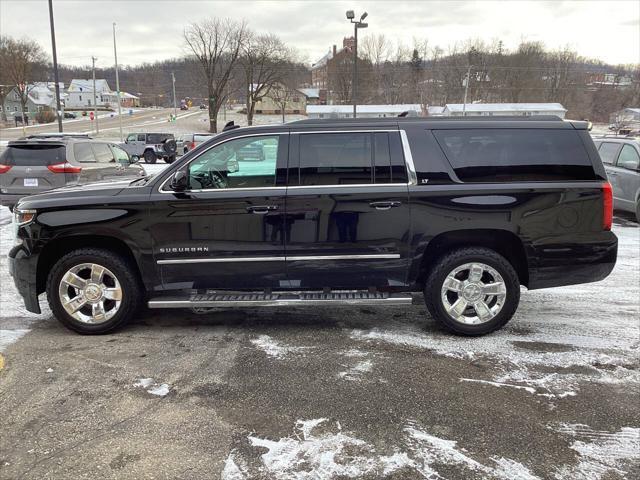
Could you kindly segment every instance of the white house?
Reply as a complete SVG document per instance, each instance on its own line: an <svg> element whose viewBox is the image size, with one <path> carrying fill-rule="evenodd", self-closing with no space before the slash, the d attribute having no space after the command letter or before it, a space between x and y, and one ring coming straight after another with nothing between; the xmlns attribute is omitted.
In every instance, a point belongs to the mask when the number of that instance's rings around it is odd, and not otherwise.
<svg viewBox="0 0 640 480"><path fill-rule="evenodd" d="M93 108L94 97L93 88L93 79L73 79L70 84L67 92L68 94L66 104L66 108L75 109ZM113 106L117 106L117 93L111 90L106 80L102 79L96 79L96 103L99 108L107 108Z"/></svg>
<svg viewBox="0 0 640 480"><path fill-rule="evenodd" d="M396 117L401 113L408 112L409 116L418 116L422 115L422 106L419 104L396 104L394 105L358 105L356 112L358 118L373 118ZM307 105L306 111L309 118L353 118L353 105Z"/></svg>
<svg viewBox="0 0 640 480"><path fill-rule="evenodd" d="M527 116L554 115L564 119L567 110L560 103L476 103L472 104L446 104L443 113L444 116L463 116L463 109L466 116Z"/></svg>
<svg viewBox="0 0 640 480"><path fill-rule="evenodd" d="M611 115L611 123L633 123L640 122L640 108L625 108L618 111Z"/></svg>

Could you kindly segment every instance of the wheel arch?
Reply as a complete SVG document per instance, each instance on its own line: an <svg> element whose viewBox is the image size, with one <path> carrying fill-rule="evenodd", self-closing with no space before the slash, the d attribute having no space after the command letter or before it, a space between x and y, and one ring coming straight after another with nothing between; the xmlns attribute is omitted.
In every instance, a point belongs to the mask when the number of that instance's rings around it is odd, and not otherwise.
<svg viewBox="0 0 640 480"><path fill-rule="evenodd" d="M49 272L58 259L72 251L83 248L98 248L110 251L119 255L127 261L132 267L141 285L144 285L142 277L141 266L132 249L125 241L119 238L105 235L76 235L59 237L47 242L38 256L36 280L37 290L38 294L44 292L46 288L47 277Z"/></svg>
<svg viewBox="0 0 640 480"><path fill-rule="evenodd" d="M498 229L465 229L445 232L437 235L427 243L419 259L412 269L416 279L415 284L423 285L430 269L439 258L451 251L465 247L484 247L495 251L507 259L515 269L521 284L527 286L529 282L529 274L527 257L522 240L511 231Z"/></svg>

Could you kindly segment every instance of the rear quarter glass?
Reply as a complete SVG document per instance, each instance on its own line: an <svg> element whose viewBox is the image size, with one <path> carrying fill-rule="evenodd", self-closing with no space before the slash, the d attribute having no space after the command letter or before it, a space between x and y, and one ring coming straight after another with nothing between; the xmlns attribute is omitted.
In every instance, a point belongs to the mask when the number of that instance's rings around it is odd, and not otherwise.
<svg viewBox="0 0 640 480"><path fill-rule="evenodd" d="M591 160L577 131L565 129L462 129L460 130L433 130L434 135L457 176L463 181L471 182L594 180L598 179Z"/></svg>
<svg viewBox="0 0 640 480"><path fill-rule="evenodd" d="M9 146L0 156L0 164L19 167L22 166L26 167L47 166L66 162L66 147L62 145L21 145L19 146Z"/></svg>

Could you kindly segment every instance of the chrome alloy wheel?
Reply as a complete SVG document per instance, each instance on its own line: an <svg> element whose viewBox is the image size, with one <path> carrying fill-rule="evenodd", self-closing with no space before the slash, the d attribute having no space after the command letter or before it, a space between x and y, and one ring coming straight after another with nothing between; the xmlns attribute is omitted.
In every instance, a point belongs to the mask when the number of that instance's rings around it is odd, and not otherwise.
<svg viewBox="0 0 640 480"><path fill-rule="evenodd" d="M458 322L466 324L481 324L492 320L503 308L506 298L506 286L502 277L494 268L482 263L474 262L464 264L451 271L446 277L441 289L441 299L445 310L450 317Z"/></svg>
<svg viewBox="0 0 640 480"><path fill-rule="evenodd" d="M61 304L67 313L76 320L88 324L99 324L108 321L118 312L122 299L122 288L115 275L108 269L100 265L92 263L83 263L70 268L63 276L60 282L58 291Z"/></svg>

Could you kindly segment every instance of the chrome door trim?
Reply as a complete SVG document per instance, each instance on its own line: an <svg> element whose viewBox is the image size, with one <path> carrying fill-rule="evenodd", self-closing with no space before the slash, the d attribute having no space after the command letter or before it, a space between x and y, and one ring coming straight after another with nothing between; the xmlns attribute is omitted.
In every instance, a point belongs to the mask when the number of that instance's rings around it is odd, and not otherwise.
<svg viewBox="0 0 640 480"><path fill-rule="evenodd" d="M405 130L399 130L401 138L407 169L408 171L409 185L417 185L417 176L415 166L412 155L410 146L407 135Z"/></svg>
<svg viewBox="0 0 640 480"><path fill-rule="evenodd" d="M264 262L287 261L329 260L349 260L372 259L399 259L401 254L357 254L355 255L328 255L306 256L281 256L259 257L235 257L213 258L191 258L167 259L157 260L157 264L161 265L182 264L207 263L223 263L246 262Z"/></svg>

